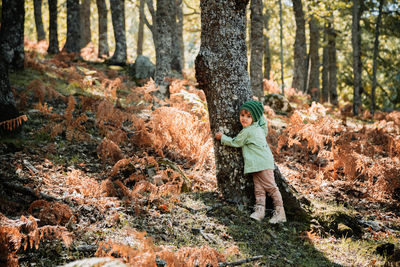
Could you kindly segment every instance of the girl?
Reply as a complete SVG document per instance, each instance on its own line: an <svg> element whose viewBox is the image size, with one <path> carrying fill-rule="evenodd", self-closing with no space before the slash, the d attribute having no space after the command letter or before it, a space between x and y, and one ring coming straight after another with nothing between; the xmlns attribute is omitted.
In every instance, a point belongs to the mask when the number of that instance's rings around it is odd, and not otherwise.
<svg viewBox="0 0 400 267"><path fill-rule="evenodd" d="M232 138L225 135L221 132L215 134L216 139L221 141L222 144L234 147L241 147L244 160L244 174L251 173L253 177L256 203L255 208L255 212L250 215L250 217L260 222L265 216L265 202L266 192L272 197L275 209L273 216L269 222L272 223L279 223L286 222L286 218L281 195L274 179L274 160L270 149L267 143L266 138L268 132L266 122L264 115L264 106L258 101L251 100L244 103L240 109L240 122L243 128L236 137Z"/></svg>

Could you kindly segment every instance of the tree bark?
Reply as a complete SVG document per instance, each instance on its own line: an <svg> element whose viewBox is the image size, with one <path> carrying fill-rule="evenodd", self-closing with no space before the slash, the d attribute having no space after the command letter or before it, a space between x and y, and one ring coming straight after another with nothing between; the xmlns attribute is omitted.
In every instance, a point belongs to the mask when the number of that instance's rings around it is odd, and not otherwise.
<svg viewBox="0 0 400 267"><path fill-rule="evenodd" d="M336 47L336 33L334 27L333 18L332 16L332 21L329 28L328 47L328 59L329 63L328 67L329 71L329 99L331 104L336 105L338 104L337 85L337 68Z"/></svg>
<svg viewBox="0 0 400 267"><path fill-rule="evenodd" d="M64 51L71 53L79 53L80 51L80 41L81 37L80 30L80 9L79 0L67 0L67 38L63 50Z"/></svg>
<svg viewBox="0 0 400 267"><path fill-rule="evenodd" d="M373 74L372 78L371 99L371 108L370 113L373 115L375 111L375 94L377 83L377 60L379 52L379 43L380 27L382 15L382 11L384 3L384 0L380 0L379 5L379 11L376 23L375 32L374 50L373 57Z"/></svg>
<svg viewBox="0 0 400 267"><path fill-rule="evenodd" d="M159 85L165 86L166 85L164 81L165 78L171 75L172 54L173 46L173 35L174 31L171 27L173 24L172 20L175 21L175 13L174 9L175 5L175 0L157 0L157 9L155 15L154 32L153 37L155 45L156 55L155 83ZM160 87L160 96L165 98L167 92L165 87Z"/></svg>
<svg viewBox="0 0 400 267"><path fill-rule="evenodd" d="M0 51L4 61L7 66L14 69L24 69L24 19L25 13L24 4L24 0L2 0L2 15L0 33Z"/></svg>
<svg viewBox="0 0 400 267"><path fill-rule="evenodd" d="M271 76L271 54L269 42L269 38L268 33L265 35L264 36L264 78L269 80L270 78L271 80L270 74ZM267 31L268 31L269 27L269 23L270 15L268 10L267 10L264 15L264 26Z"/></svg>
<svg viewBox="0 0 400 267"><path fill-rule="evenodd" d="M112 22L114 31L115 45L115 50L112 58L108 60L109 65L110 64L125 65L127 58L127 45L126 41L125 22L125 0L110 0L110 4L112 17Z"/></svg>
<svg viewBox="0 0 400 267"><path fill-rule="evenodd" d="M323 64L322 75L322 102L328 102L329 100L329 67L328 46L328 25L329 24L325 23L324 28L324 32L323 53L323 57L322 62L323 60L322 66Z"/></svg>
<svg viewBox="0 0 400 267"><path fill-rule="evenodd" d="M177 4L177 13L176 17L177 21L178 37L177 41L178 40L180 52L181 68L184 69L185 67L185 58L183 32L183 1L181 0L176 0Z"/></svg>
<svg viewBox="0 0 400 267"><path fill-rule="evenodd" d="M264 24L262 10L263 12L263 7L262 0L251 0L251 22L250 45L250 50L251 54L250 61L250 75L251 87L254 95L260 99L263 102L264 97L263 84L262 59L263 57L263 32Z"/></svg>
<svg viewBox="0 0 400 267"><path fill-rule="evenodd" d="M297 89L305 93L305 86L307 74L306 61L307 55L307 51L305 33L305 22L303 9L301 0L293 0L293 8L295 16L296 26L296 33L294 47L294 57L293 76L292 87Z"/></svg>
<svg viewBox="0 0 400 267"><path fill-rule="evenodd" d="M45 35L44 28L42 18L42 0L34 0L34 13L36 30L37 36L37 40L38 42L43 40L47 37Z"/></svg>
<svg viewBox="0 0 400 267"><path fill-rule="evenodd" d="M317 19L314 17L312 17L309 22L310 34L310 47L309 51L310 65L309 81L308 88L308 92L311 96L313 101L320 102L320 91L319 72L319 68L320 64L319 59L319 52L318 54L319 48L319 27Z"/></svg>
<svg viewBox="0 0 400 267"><path fill-rule="evenodd" d="M57 7L57 0L48 0L49 8L49 42L48 53L51 54L55 54L59 53L58 33L57 26L57 12L58 14Z"/></svg>
<svg viewBox="0 0 400 267"><path fill-rule="evenodd" d="M249 1L215 0L202 0L200 4L201 8L201 46L195 62L196 76L199 86L206 94L210 119L211 132L221 131L230 136L235 136L241 129L238 113L241 103L251 99L252 94L247 70L246 25L246 6ZM222 146L218 140L214 144L218 186L224 197L231 201L249 204L253 198L253 191L251 180L243 175L243 159L240 150L226 146Z"/></svg>
<svg viewBox="0 0 400 267"><path fill-rule="evenodd" d="M145 16L144 12L145 0L140 0L139 9L139 23L138 30L137 49L137 56L139 56L143 54L143 49L144 31L144 16Z"/></svg>
<svg viewBox="0 0 400 267"><path fill-rule="evenodd" d="M361 11L361 5L360 0L353 0L352 15L353 15L352 24L352 37L353 59L353 72L354 78L353 87L353 113L355 116L358 115L361 107L361 98L362 86L361 75L362 71L361 52L361 31L360 27Z"/></svg>
<svg viewBox="0 0 400 267"><path fill-rule="evenodd" d="M85 47L85 46L91 42L90 18L91 14L90 4L91 0L83 0L81 1L80 10L80 14L81 22L80 20L81 36L81 48Z"/></svg>
<svg viewBox="0 0 400 267"><path fill-rule="evenodd" d="M101 58L104 56L108 57L109 55L108 37L107 14L107 9L106 5L105 0L98 0L96 1L98 12L98 30L99 34L98 41L98 57Z"/></svg>
<svg viewBox="0 0 400 267"><path fill-rule="evenodd" d="M8 65L0 54L0 122L15 118L19 115L11 88L9 82L8 70L7 65ZM0 133L7 129L0 126ZM3 10L5 9L4 0L3 1ZM10 1L16 1L12 0Z"/></svg>

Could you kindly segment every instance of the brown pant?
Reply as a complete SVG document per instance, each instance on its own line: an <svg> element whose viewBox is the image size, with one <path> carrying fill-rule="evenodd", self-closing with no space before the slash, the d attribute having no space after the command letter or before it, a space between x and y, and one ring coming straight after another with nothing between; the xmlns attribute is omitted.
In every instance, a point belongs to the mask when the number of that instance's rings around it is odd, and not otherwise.
<svg viewBox="0 0 400 267"><path fill-rule="evenodd" d="M255 191L256 205L260 205L265 206L266 191L273 200L274 207L279 206L283 206L282 196L275 182L273 169L268 169L262 171L253 173L253 177L254 187Z"/></svg>

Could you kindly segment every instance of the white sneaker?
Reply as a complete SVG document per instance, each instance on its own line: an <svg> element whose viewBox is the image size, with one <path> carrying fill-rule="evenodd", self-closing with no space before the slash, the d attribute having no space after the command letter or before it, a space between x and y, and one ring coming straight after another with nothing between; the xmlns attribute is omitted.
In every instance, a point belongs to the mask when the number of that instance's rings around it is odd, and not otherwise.
<svg viewBox="0 0 400 267"><path fill-rule="evenodd" d="M268 221L272 224L281 223L287 222L285 213L284 208L283 206L277 206L274 211L273 214L272 218Z"/></svg>
<svg viewBox="0 0 400 267"><path fill-rule="evenodd" d="M255 211L250 215L250 218L254 219L258 221L260 221L264 218L265 214L265 206L260 205L256 205L255 207Z"/></svg>

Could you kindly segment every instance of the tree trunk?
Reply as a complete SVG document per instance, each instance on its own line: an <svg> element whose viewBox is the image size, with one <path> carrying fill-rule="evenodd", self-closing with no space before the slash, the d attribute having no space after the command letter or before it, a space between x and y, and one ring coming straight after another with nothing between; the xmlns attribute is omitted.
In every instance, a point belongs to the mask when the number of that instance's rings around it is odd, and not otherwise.
<svg viewBox="0 0 400 267"><path fill-rule="evenodd" d="M127 58L127 47L125 29L125 0L110 0L110 4L112 17L112 21L114 32L115 44L115 50L112 58L108 60L109 65L110 64L125 65Z"/></svg>
<svg viewBox="0 0 400 267"><path fill-rule="evenodd" d="M49 42L48 53L51 54L55 54L59 53L58 33L57 26L57 12L58 14L57 7L57 0L48 0L49 8Z"/></svg>
<svg viewBox="0 0 400 267"><path fill-rule="evenodd" d="M247 69L246 34L246 9L247 1L235 0L201 0L201 47L195 62L196 76L199 87L206 93L212 133L221 130L229 136L235 136L241 129L238 113L241 103L251 99L252 94ZM253 190L250 177L243 177L243 159L240 150L226 146L222 146L219 141L214 142L218 186L224 197L232 201L249 204L253 197Z"/></svg>
<svg viewBox="0 0 400 267"><path fill-rule="evenodd" d="M24 69L24 19L25 13L24 4L24 0L2 0L2 16L0 32L0 53L3 57L5 64L12 68L17 69Z"/></svg>
<svg viewBox="0 0 400 267"><path fill-rule="evenodd" d="M90 4L90 0L83 0L81 1L80 10L80 14L81 22L80 20L81 36L81 48L85 47L85 46L91 42L90 18L91 13Z"/></svg>
<svg viewBox="0 0 400 267"><path fill-rule="evenodd" d="M380 0L379 5L379 12L376 24L375 31L374 51L373 56L373 74L372 78L371 99L371 108L370 113L373 115L375 111L375 93L377 82L377 60L379 52L379 44L380 26L382 14L383 4L384 6L384 0Z"/></svg>
<svg viewBox="0 0 400 267"><path fill-rule="evenodd" d="M320 95L319 72L319 66L320 66L318 49L319 51L319 27L317 19L314 17L312 17L309 22L310 34L310 47L309 51L310 59L310 68L309 79L308 92L311 96L313 101L320 102Z"/></svg>
<svg viewBox="0 0 400 267"><path fill-rule="evenodd" d="M143 54L143 50L144 32L144 16L145 16L144 12L145 0L140 0L139 9L139 23L138 30L137 49L137 56L139 56Z"/></svg>
<svg viewBox="0 0 400 267"><path fill-rule="evenodd" d="M264 97L263 84L262 59L263 55L263 30L264 26L263 15L263 7L262 0L251 0L251 22L250 45L251 56L250 61L250 75L251 87L254 95L256 96L263 102Z"/></svg>
<svg viewBox="0 0 400 267"><path fill-rule="evenodd" d="M179 31L183 30L183 27L179 27L177 20L178 20L178 9L182 9L182 1L173 0L173 6L172 10L173 14L173 18L170 18L169 22L170 24L169 28L171 29L171 33L172 47L171 54L172 52L171 65L171 70L173 70L179 73L182 73L182 68L181 49L179 39L182 39L182 32Z"/></svg>
<svg viewBox="0 0 400 267"><path fill-rule="evenodd" d="M18 112L14 98L9 82L8 72L7 65L8 65L0 54L0 122L12 119L18 117ZM0 134L5 130L4 127L0 126ZM6 9L6 5L4 3L3 6L3 10ZM3 3L6 2L7 1L3 0ZM12 0L10 1L16 1Z"/></svg>
<svg viewBox="0 0 400 267"><path fill-rule="evenodd" d="M282 94L284 97L284 90L285 86L284 81L284 70L283 51L283 25L282 6L282 0L279 0L279 6L280 10L279 14L280 20L280 54L281 72L281 84Z"/></svg>
<svg viewBox="0 0 400 267"><path fill-rule="evenodd" d="M361 98L362 86L361 75L362 71L361 52L361 31L360 27L361 11L361 5L360 0L353 0L353 4L352 13L353 17L352 22L352 36L353 58L353 69L354 81L353 87L354 85L353 93L353 114L358 116L361 106Z"/></svg>
<svg viewBox="0 0 400 267"><path fill-rule="evenodd" d="M322 66L323 64L322 75L322 102L328 102L329 100L329 67L328 46L328 25L329 24L325 23L324 28L324 32L323 53L323 57L322 62L323 60Z"/></svg>
<svg viewBox="0 0 400 267"><path fill-rule="evenodd" d="M37 36L37 40L38 42L44 40L46 36L45 35L43 23L42 18L42 0L34 0L34 13L36 30Z"/></svg>
<svg viewBox="0 0 400 267"><path fill-rule="evenodd" d="M67 38L63 50L64 51L71 53L79 53L80 51L80 37L81 39L80 30L80 9L79 0L67 0Z"/></svg>
<svg viewBox="0 0 400 267"><path fill-rule="evenodd" d="M96 1L98 12L98 30L99 34L98 41L98 57L101 58L104 56L107 57L109 56L108 35L107 20L107 9L106 5L105 0L98 0Z"/></svg>
<svg viewBox="0 0 400 267"><path fill-rule="evenodd" d="M183 70L185 67L185 57L184 48L183 29L183 1L181 0L176 0L177 4L177 19L178 39L179 47L180 51L181 67Z"/></svg>
<svg viewBox="0 0 400 267"><path fill-rule="evenodd" d="M295 16L296 26L296 33L294 47L294 57L293 76L292 87L297 89L305 93L305 85L307 74L306 61L307 53L305 33L305 22L303 9L301 0L293 0L293 8Z"/></svg>
<svg viewBox="0 0 400 267"><path fill-rule="evenodd" d="M269 44L269 40L268 33L264 36L264 78L269 80L270 78L271 80L270 74L271 76L271 53ZM264 26L267 31L268 31L269 27L269 23L270 15L268 11L269 10L267 10L264 15Z"/></svg>
<svg viewBox="0 0 400 267"><path fill-rule="evenodd" d="M156 55L155 83L162 86L160 89L160 96L165 97L167 93L164 80L166 77L171 75L172 54L173 46L173 30L170 25L174 24L170 21L175 20L175 13L174 9L175 5L175 0L157 0L157 10L155 16L154 31L153 37L155 45Z"/></svg>
<svg viewBox="0 0 400 267"><path fill-rule="evenodd" d="M331 23L329 28L328 47L328 59L329 63L328 67L329 71L329 99L331 104L336 105L338 104L337 85L337 69L336 48L336 33L334 28L333 17L332 18L332 23Z"/></svg>

